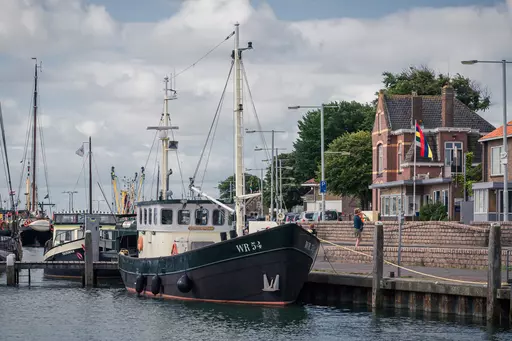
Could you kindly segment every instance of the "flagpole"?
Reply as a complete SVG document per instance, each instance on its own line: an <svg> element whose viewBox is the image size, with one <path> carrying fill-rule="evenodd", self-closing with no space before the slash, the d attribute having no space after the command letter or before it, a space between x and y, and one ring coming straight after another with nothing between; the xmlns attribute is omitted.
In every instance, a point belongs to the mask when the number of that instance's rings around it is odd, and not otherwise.
<svg viewBox="0 0 512 341"><path fill-rule="evenodd" d="M414 144L414 150L413 169L413 218L411 219L415 220L416 214L415 208L416 200L416 151L417 147L416 142L416 126L417 122L415 119L414 124L414 140L413 138Z"/></svg>

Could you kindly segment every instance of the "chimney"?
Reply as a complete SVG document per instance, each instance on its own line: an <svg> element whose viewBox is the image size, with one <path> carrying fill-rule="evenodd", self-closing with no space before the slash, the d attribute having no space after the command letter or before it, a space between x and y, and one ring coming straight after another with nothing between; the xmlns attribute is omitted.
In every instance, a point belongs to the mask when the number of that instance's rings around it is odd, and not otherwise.
<svg viewBox="0 0 512 341"><path fill-rule="evenodd" d="M454 91L453 87L448 84L442 88L442 127L454 127Z"/></svg>
<svg viewBox="0 0 512 341"><path fill-rule="evenodd" d="M419 122L422 121L422 97L418 96L416 92L412 92L411 105L411 117L412 119L411 126L414 126L414 122L417 121Z"/></svg>

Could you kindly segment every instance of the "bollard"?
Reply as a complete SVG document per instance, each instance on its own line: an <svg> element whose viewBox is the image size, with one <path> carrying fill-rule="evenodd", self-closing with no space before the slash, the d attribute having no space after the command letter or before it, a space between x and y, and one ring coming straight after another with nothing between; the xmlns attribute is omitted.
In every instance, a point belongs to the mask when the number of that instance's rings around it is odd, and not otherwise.
<svg viewBox="0 0 512 341"><path fill-rule="evenodd" d="M94 283L93 284L94 279L93 260L92 239L91 230L86 230L85 233L85 267L84 271L85 283L85 287L93 287Z"/></svg>
<svg viewBox="0 0 512 341"><path fill-rule="evenodd" d="M492 223L490 228L488 250L488 263L487 306L487 320L490 322L494 322L499 321L501 311L497 296L498 289L501 287L501 231L499 223Z"/></svg>
<svg viewBox="0 0 512 341"><path fill-rule="evenodd" d="M373 269L372 292L372 310L375 311L382 308L383 304L383 298L382 294L381 283L383 275L383 268L384 260L383 255L384 239L383 226L382 222L379 221L375 223L374 235L373 260Z"/></svg>
<svg viewBox="0 0 512 341"><path fill-rule="evenodd" d="M6 258L6 268L7 282L7 286L14 286L16 285L16 281L15 260L15 255L13 254L9 254Z"/></svg>

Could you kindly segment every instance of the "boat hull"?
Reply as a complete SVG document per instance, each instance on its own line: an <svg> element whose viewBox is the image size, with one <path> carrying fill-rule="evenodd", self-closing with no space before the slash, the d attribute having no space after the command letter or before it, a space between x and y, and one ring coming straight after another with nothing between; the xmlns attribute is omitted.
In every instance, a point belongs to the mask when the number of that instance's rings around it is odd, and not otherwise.
<svg viewBox="0 0 512 341"><path fill-rule="evenodd" d="M73 241L61 244L45 252L44 261L82 261L85 259L83 246L85 242L83 238ZM69 269L64 268L60 269L56 269L44 268L44 276L48 278L65 279L72 279L81 280L83 275L83 270ZM118 270L97 270L97 278L119 278L120 276ZM105 256L100 251L99 261L112 261L112 255L108 251Z"/></svg>
<svg viewBox="0 0 512 341"><path fill-rule="evenodd" d="M172 256L156 258L135 258L119 254L119 267L122 279L128 291L148 296L184 300L194 300L224 303L267 305L285 305L295 302L315 260L320 242L315 236L295 224L287 224L250 234ZM156 274L160 279L161 286L157 284ZM151 290L159 289L156 295ZM182 284L188 281L188 285ZM139 284L145 282L145 286ZM273 286L273 282L278 284Z"/></svg>

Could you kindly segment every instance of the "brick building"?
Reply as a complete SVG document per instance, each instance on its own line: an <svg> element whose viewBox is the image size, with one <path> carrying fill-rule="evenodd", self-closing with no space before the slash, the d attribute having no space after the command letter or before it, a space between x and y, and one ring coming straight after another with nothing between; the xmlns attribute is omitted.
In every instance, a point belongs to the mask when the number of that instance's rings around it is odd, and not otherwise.
<svg viewBox="0 0 512 341"><path fill-rule="evenodd" d="M359 199L351 196L347 196L335 195L327 192L325 197L326 205L326 210L335 210L338 212L343 213L343 216L349 216L353 213L355 208L360 207ZM320 211L322 208L322 201L319 184L314 178L307 181L300 186L311 188L302 198L304 205L304 211Z"/></svg>
<svg viewBox="0 0 512 341"><path fill-rule="evenodd" d="M512 184L510 181L512 178L512 173L510 151L512 151L512 142L511 138L512 132L512 126L507 126L507 133L508 152L507 165L501 164L501 157L503 142L503 125L483 137L479 140L482 145L482 181L478 183L473 184L474 210L474 221L503 221L503 171L505 166L508 166L508 196L509 200L508 203L509 221L512 220ZM512 124L511 120L507 125Z"/></svg>
<svg viewBox="0 0 512 341"><path fill-rule="evenodd" d="M449 218L455 220L459 219L459 203L462 199L462 188L452 182L453 175L462 172L463 152L474 151L474 163L481 163L481 149L477 140L496 128L454 97L454 89L450 86L444 86L440 96L396 95L388 95L380 91L372 135L373 156L372 205L372 209L379 212L382 220L396 220L402 206L406 219L411 219L414 213L418 214L420 207L428 202L440 201L445 204ZM433 159L420 157L419 146L416 155L416 207L413 207L413 164L414 149L413 140L415 135L414 120L420 124L433 154Z"/></svg>

